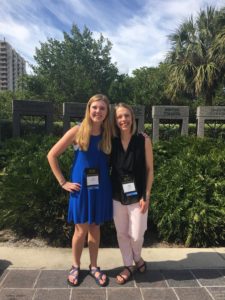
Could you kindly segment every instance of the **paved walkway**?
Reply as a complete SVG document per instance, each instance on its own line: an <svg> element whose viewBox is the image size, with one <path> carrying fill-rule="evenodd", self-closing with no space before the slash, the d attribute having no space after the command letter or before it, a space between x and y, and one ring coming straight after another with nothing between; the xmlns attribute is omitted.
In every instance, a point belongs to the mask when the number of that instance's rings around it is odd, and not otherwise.
<svg viewBox="0 0 225 300"><path fill-rule="evenodd" d="M0 247L0 300L22 299L43 300L96 300L119 300L128 299L145 300L225 300L225 248L194 249L178 248L145 248L143 251L143 258L148 262L148 271L144 274L135 273L132 279L124 286L117 285L115 281L115 276L121 269L117 267L122 264L120 254L118 249L100 249L99 258L99 265L106 271L110 278L109 285L105 288L101 288L97 286L93 279L88 273L88 250L84 249L82 260L81 283L79 287L71 288L66 282L71 255L69 249L53 248L39 248L33 249Z"/></svg>

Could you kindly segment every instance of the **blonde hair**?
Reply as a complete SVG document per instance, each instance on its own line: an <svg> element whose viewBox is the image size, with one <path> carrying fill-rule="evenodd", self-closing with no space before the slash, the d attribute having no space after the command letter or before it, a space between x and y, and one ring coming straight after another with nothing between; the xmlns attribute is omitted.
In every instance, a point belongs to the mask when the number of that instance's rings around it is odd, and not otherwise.
<svg viewBox="0 0 225 300"><path fill-rule="evenodd" d="M81 150L86 151L88 150L92 128L92 122L90 116L90 107L93 102L102 100L106 105L107 107L107 114L102 124L102 138L99 144L100 149L105 153L108 154L111 152L111 130L109 117L110 111L109 101L107 97L108 96L106 96L102 94L96 94L90 98L87 104L86 109L85 116L83 120L80 125L79 129L76 135L76 143L77 143Z"/></svg>
<svg viewBox="0 0 225 300"><path fill-rule="evenodd" d="M116 115L117 109L122 108L120 107L128 109L131 115L132 120L131 129L131 133L132 135L136 133L136 122L134 112L131 106L127 104L123 103L119 103L115 105L113 110L112 125L112 132L113 136L120 136L120 130L118 126L117 125L117 120Z"/></svg>

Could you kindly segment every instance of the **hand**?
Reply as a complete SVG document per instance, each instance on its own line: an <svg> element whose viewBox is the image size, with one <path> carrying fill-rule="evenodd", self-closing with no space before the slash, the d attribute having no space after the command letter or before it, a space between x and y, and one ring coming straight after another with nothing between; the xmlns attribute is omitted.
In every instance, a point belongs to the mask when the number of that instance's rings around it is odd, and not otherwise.
<svg viewBox="0 0 225 300"><path fill-rule="evenodd" d="M143 213L143 214L148 210L149 206L149 200L144 201L143 197L139 202L141 213Z"/></svg>
<svg viewBox="0 0 225 300"><path fill-rule="evenodd" d="M63 184L62 188L67 191L72 192L76 191L80 191L81 185L78 183L73 183L68 181L64 184Z"/></svg>

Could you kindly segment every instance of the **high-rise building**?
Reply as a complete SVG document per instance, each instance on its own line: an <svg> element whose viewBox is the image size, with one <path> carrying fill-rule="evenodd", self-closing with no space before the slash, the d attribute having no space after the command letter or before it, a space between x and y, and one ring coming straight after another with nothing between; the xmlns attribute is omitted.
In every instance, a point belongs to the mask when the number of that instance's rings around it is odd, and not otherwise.
<svg viewBox="0 0 225 300"><path fill-rule="evenodd" d="M24 59L11 47L11 45L4 40L0 40L0 90L8 90L15 91L17 88L17 79L22 75L26 74L26 63Z"/></svg>

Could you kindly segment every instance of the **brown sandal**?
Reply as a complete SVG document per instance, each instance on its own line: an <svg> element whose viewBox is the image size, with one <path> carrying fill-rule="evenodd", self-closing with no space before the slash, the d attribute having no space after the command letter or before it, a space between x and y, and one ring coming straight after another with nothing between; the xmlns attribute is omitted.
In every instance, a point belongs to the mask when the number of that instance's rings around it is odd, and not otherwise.
<svg viewBox="0 0 225 300"><path fill-rule="evenodd" d="M145 261L141 258L142 262L143 261L139 267L138 264L140 261L136 263L136 270L141 273L145 273L147 269L147 265Z"/></svg>
<svg viewBox="0 0 225 300"><path fill-rule="evenodd" d="M129 281L131 278L133 274L133 272L131 268L132 267L125 266L123 271L119 274L116 276L119 277L123 280L121 281L119 281L116 277L116 282L121 285L122 285ZM125 275L121 273L125 270L128 270L129 274L128 277L124 278L126 277L124 277Z"/></svg>

